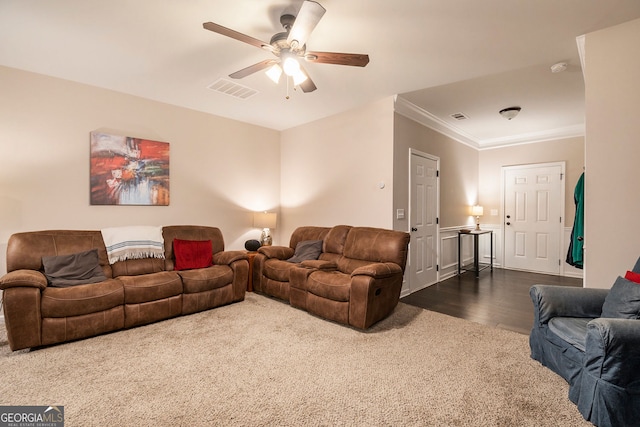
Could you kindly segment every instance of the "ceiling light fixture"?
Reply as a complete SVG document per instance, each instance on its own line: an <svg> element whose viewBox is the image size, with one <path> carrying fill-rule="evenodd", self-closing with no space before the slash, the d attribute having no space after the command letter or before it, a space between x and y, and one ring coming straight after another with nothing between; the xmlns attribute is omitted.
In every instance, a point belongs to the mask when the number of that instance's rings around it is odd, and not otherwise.
<svg viewBox="0 0 640 427"><path fill-rule="evenodd" d="M308 79L308 77L301 67L296 57L287 52L282 54L282 63L277 63L270 67L265 73L274 83L278 84L283 71L286 76L292 77L294 86L298 86L299 85Z"/></svg>
<svg viewBox="0 0 640 427"><path fill-rule="evenodd" d="M511 120L517 116L521 110L521 107L509 107L499 111L500 115L508 120Z"/></svg>
<svg viewBox="0 0 640 427"><path fill-rule="evenodd" d="M265 73L274 83L278 84L283 71L279 64L274 64L273 66L268 69Z"/></svg>
<svg viewBox="0 0 640 427"><path fill-rule="evenodd" d="M285 52L280 56L283 58L282 67L286 75L292 77L295 85L296 86L307 80L307 76L302 70L297 58L290 53Z"/></svg>

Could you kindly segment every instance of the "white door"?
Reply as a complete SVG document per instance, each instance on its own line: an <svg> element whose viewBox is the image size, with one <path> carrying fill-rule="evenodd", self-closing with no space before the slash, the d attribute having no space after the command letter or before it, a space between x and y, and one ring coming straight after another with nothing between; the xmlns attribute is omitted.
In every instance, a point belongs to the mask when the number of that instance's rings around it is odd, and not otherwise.
<svg viewBox="0 0 640 427"><path fill-rule="evenodd" d="M507 167L503 167L504 205L504 268L552 274L559 274L561 258L560 254L564 209L564 163L550 163Z"/></svg>
<svg viewBox="0 0 640 427"><path fill-rule="evenodd" d="M439 158L412 150L410 161L410 216L409 220L411 229L410 256L409 294L438 282L438 221L439 203L438 168Z"/></svg>

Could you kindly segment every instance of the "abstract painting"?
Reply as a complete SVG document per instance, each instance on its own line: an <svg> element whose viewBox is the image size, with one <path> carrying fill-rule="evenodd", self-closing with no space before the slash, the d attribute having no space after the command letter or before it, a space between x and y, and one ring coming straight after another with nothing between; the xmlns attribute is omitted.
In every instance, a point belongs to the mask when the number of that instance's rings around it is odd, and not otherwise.
<svg viewBox="0 0 640 427"><path fill-rule="evenodd" d="M168 206L170 198L169 161L169 143L109 134L98 132L91 132L90 139L90 195L91 205L143 205Z"/></svg>

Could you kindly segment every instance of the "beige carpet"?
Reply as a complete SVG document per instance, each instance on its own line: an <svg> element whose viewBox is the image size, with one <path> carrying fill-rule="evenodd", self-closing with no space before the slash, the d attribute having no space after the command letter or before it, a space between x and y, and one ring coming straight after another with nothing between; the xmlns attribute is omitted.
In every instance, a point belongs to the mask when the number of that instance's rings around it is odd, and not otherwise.
<svg viewBox="0 0 640 427"><path fill-rule="evenodd" d="M589 426L567 398L568 385L559 377L529 358L528 337L409 306L401 303L392 316L365 333L317 318L280 302L249 292L244 302L125 331L33 351L9 352L4 327L0 328L0 405L64 405L66 426L448 426Z"/></svg>

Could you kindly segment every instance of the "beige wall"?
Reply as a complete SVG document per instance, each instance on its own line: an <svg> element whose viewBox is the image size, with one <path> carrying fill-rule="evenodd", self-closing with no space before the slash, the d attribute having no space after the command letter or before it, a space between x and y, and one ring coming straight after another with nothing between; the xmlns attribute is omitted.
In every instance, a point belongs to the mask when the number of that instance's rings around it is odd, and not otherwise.
<svg viewBox="0 0 640 427"><path fill-rule="evenodd" d="M585 275L587 287L610 288L618 275L622 275L632 267L640 254L640 228L638 224L640 208L638 162L640 155L640 127L638 99L640 92L640 57L637 44L640 39L640 20L636 20L586 35L585 46L586 124L585 223Z"/></svg>
<svg viewBox="0 0 640 427"><path fill-rule="evenodd" d="M277 209L279 204L280 167L279 132L173 106L67 81L8 68L0 67L0 268L4 274L6 241L13 232L46 229L97 229L109 226L134 225L196 224L218 226L223 232L227 249L241 249L248 238L257 238L260 232L251 226L251 211ZM171 201L169 207L89 206L89 135L94 129L170 143L170 171Z"/></svg>
<svg viewBox="0 0 640 427"><path fill-rule="evenodd" d="M295 227L307 225L330 226L344 224L392 228L392 192L394 187L393 166L390 160L393 156L393 98L389 97L353 110L283 131L281 137L281 210L283 219L277 231L285 244Z"/></svg>
<svg viewBox="0 0 640 427"><path fill-rule="evenodd" d="M479 183L480 203L484 209L484 215L481 221L488 224L502 224L501 201L501 171L503 166L509 166L540 163L560 162L564 161L566 165L565 194L565 227L572 227L575 214L575 205L573 197L575 186L584 167L584 137L571 138L485 150L480 151L479 158ZM495 216L490 215L492 209L497 210L499 214Z"/></svg>
<svg viewBox="0 0 640 427"><path fill-rule="evenodd" d="M394 188L393 209L404 209L406 214L404 220L394 219L394 229L407 231L411 227L408 223L409 215L409 153L411 148L440 158L440 227L451 227L474 223L474 219L470 216L469 207L476 202L478 195L478 151L401 115L396 113L394 117Z"/></svg>

